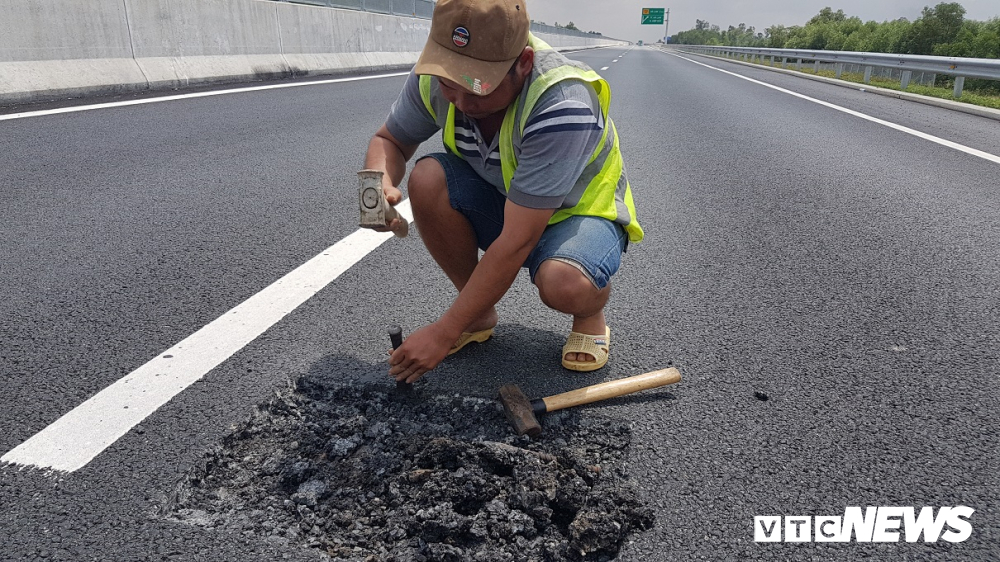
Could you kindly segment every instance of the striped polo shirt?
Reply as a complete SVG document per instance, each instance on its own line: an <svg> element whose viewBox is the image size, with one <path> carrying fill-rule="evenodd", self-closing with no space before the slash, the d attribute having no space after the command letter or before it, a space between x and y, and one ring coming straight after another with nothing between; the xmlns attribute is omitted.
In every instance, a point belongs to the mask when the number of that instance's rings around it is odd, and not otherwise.
<svg viewBox="0 0 1000 562"><path fill-rule="evenodd" d="M596 93L588 83L565 79L544 92L528 117L521 143L514 148L518 166L512 180L509 194L505 191L499 149L499 133L490 139L484 139L474 120L456 111L455 126L456 147L476 173L515 203L526 207L540 209L558 209L575 184L601 139L604 123ZM425 106L419 92L419 77L411 72L386 121L389 132L403 144L416 145L429 139L440 130ZM436 77L432 82L432 88L439 88Z"/></svg>

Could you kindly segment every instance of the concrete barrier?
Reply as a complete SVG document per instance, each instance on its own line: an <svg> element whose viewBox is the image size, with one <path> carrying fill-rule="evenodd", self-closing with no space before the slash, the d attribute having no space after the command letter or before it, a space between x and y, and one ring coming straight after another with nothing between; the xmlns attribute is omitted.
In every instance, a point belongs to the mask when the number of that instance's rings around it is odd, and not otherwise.
<svg viewBox="0 0 1000 562"><path fill-rule="evenodd" d="M81 90L115 91L146 82L134 59L123 2L55 0L47 2L0 1L0 101L29 99L36 93L49 91L66 92Z"/></svg>
<svg viewBox="0 0 1000 562"><path fill-rule="evenodd" d="M263 0L64 0L28 1L0 0L0 103L12 103L88 95L157 89L174 89L205 82L231 82L314 74L336 74L410 68L416 61L430 31L430 20ZM613 40L540 33L539 37L557 48L577 48L621 43Z"/></svg>
<svg viewBox="0 0 1000 562"><path fill-rule="evenodd" d="M288 68L281 54L281 38L275 19L275 4L266 2L219 0L125 0L135 60L143 72L150 88L179 87L200 83L219 77L246 79L258 76L279 76L288 72Z"/></svg>
<svg viewBox="0 0 1000 562"><path fill-rule="evenodd" d="M430 20L345 10L277 3L277 19L283 42L282 46L286 62L294 73L324 73L407 68L414 64L429 34Z"/></svg>

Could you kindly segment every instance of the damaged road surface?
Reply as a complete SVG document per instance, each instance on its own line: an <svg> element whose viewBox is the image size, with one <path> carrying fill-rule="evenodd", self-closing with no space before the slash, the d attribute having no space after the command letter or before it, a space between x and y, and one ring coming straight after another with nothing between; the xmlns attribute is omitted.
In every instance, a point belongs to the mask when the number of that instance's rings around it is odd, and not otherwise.
<svg viewBox="0 0 1000 562"><path fill-rule="evenodd" d="M307 376L252 415L180 483L164 515L176 521L240 533L247 537L318 550L333 558L365 561L506 560L612 560L629 534L653 526L653 512L642 505L624 469L631 436L627 423L589 414L561 411L545 418L545 432L537 442L513 435L497 402L478 398L388 392L373 388L338 387L331 379Z"/></svg>

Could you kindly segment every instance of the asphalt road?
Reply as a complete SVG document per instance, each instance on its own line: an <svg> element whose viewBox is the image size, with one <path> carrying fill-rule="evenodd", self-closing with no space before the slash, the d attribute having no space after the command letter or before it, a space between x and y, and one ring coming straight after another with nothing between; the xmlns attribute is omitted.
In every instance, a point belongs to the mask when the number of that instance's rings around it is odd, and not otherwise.
<svg viewBox="0 0 1000 562"><path fill-rule="evenodd" d="M995 121L708 59L685 59L648 48L595 50L574 55L602 72L614 88L612 109L647 239L629 248L608 308L613 359L600 373L572 374L559 367L558 353L569 327L568 319L543 308L524 274L501 302L496 338L451 359L429 376L428 390L491 397L500 384L512 382L536 396L675 364L685 379L671 388L589 407L596 414L631 419L634 433L629 469L658 518L654 529L631 538L619 560L770 559L994 560L1000 558L1000 402L996 388L1000 365L1000 200L997 163L696 64L694 60L995 155L1000 154L1000 130ZM13 449L74 408L356 230L356 179L368 138L381 123L404 78L397 76L0 121L0 454ZM313 560L316 554L238 535L165 521L159 511L185 472L260 403L304 373L324 372L351 382L384 382L388 323L411 330L436 318L454 295L416 236L385 243L75 472L61 473L7 465L0 468L0 560ZM962 543L754 543L754 516L843 515L847 506L960 506L972 507L972 535Z"/></svg>

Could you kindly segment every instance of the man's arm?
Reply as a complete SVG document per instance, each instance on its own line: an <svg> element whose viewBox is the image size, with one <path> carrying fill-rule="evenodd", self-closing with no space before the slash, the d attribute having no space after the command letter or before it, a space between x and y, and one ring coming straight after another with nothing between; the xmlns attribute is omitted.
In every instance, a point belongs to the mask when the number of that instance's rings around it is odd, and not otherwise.
<svg viewBox="0 0 1000 562"><path fill-rule="evenodd" d="M383 179L383 190L389 203L394 206L399 203L402 197L401 191L396 187L401 183L406 171L406 163L413 156L419 145L404 144L393 136L384 124L375 134L370 141L365 158L365 169L378 170L385 172Z"/></svg>
<svg viewBox="0 0 1000 562"><path fill-rule="evenodd" d="M438 322L457 340L466 327L487 313L500 300L510 287L528 256L535 247L555 209L532 209L507 201L504 210L504 226L501 233L484 254L465 287L453 304Z"/></svg>
<svg viewBox="0 0 1000 562"><path fill-rule="evenodd" d="M505 205L503 230L482 257L469 280L455 301L439 320L411 334L392 356L390 374L398 380L413 382L440 363L465 329L476 320L487 314L509 289L528 256L537 244L555 209L535 209L524 207L508 201Z"/></svg>

